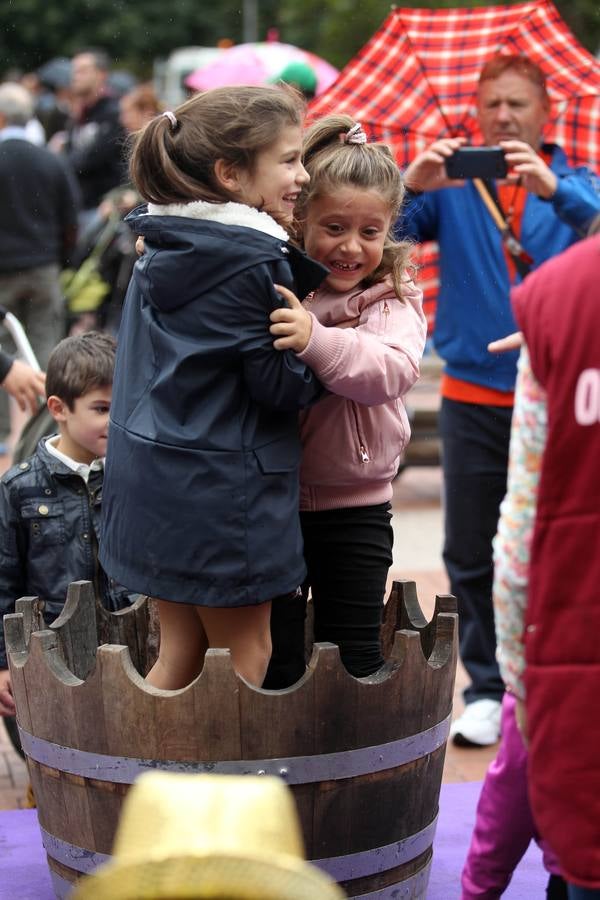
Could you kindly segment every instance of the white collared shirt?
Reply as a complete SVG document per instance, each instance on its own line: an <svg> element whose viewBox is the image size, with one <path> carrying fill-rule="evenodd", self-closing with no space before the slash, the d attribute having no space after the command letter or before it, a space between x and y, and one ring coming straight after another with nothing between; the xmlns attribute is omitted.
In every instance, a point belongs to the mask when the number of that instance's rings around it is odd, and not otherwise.
<svg viewBox="0 0 600 900"><path fill-rule="evenodd" d="M46 440L45 446L49 453L62 462L74 472L84 479L87 485L91 471L103 470L104 466L104 458L96 458L88 465L74 460L70 457L58 450L55 445L60 436L55 435Z"/></svg>
<svg viewBox="0 0 600 900"><path fill-rule="evenodd" d="M0 141L10 140L14 139L23 140L41 147L45 144L45 136L43 128L38 120L32 119L24 126L8 125L0 131Z"/></svg>

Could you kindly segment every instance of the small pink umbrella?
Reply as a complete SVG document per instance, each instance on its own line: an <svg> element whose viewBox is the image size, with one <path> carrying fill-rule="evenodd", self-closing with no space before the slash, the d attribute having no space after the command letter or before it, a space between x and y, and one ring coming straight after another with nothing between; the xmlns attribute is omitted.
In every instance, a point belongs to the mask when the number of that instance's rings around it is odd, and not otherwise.
<svg viewBox="0 0 600 900"><path fill-rule="evenodd" d="M190 74L185 80L186 86L198 91L208 90L220 86L239 84L254 85L268 83L276 78L290 62L299 61L309 65L314 72L317 80L316 95L320 94L334 82L339 74L337 69L316 55L293 45L272 41L240 44L222 51L214 60Z"/></svg>

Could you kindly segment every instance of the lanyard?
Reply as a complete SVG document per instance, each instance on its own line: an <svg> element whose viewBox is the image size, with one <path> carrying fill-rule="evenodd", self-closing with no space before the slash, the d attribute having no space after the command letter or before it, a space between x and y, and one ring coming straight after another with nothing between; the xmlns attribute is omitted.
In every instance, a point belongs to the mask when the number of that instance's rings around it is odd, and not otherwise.
<svg viewBox="0 0 600 900"><path fill-rule="evenodd" d="M509 270L510 280L514 281L514 276L517 272L522 279L529 273L533 260L526 252L505 217L492 182L476 178L473 182L484 203L500 232ZM525 201L526 192L522 191L523 196L522 200L521 215L519 219L519 228Z"/></svg>

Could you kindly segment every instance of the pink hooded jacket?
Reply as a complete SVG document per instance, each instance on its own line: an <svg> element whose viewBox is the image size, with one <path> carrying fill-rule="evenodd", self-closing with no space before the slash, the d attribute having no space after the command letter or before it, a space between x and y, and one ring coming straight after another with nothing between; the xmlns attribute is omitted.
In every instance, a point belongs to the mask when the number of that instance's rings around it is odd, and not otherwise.
<svg viewBox="0 0 600 900"><path fill-rule="evenodd" d="M417 380L426 336L426 322L422 307L422 291L406 276L400 301L389 279L370 287L343 294L320 288L302 304L313 316L312 332L307 348L297 356L312 369L331 393L300 415L303 452L300 473L300 510L318 510L379 504L392 499L392 481L396 474L400 455L410 438L410 427L402 398Z"/></svg>

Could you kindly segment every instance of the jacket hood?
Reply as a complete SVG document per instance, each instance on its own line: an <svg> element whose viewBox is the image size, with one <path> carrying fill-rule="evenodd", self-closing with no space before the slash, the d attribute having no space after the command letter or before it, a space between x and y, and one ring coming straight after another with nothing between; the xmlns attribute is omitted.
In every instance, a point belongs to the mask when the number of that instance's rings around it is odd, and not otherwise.
<svg viewBox="0 0 600 900"><path fill-rule="evenodd" d="M198 201L192 203L163 206L150 205L138 207L125 218L135 234L144 236L145 250L135 266L133 276L142 291L152 304L163 311L174 310L206 294L251 266L288 259L291 251L287 233L267 214L242 204L233 203L217 204ZM161 265L153 264L158 254Z"/></svg>

